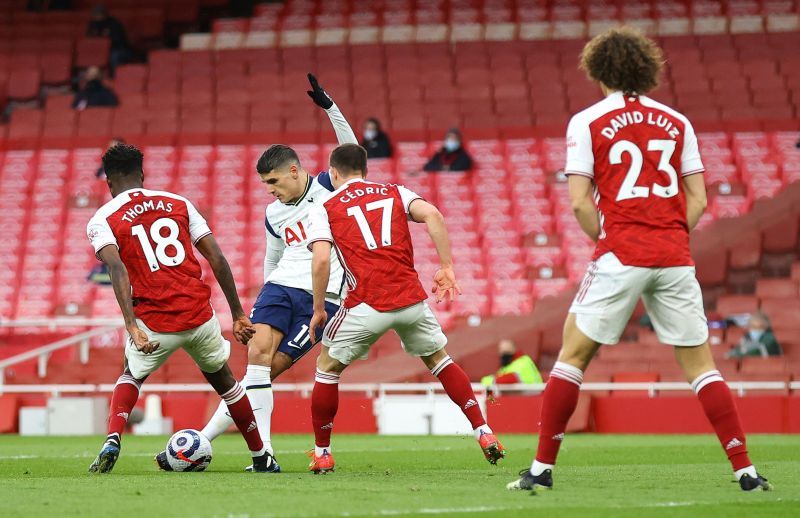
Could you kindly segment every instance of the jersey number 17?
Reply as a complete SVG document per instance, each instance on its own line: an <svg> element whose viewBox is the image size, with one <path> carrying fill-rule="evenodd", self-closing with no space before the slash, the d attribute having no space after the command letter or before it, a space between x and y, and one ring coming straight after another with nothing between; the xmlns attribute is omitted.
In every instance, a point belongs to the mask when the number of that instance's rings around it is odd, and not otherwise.
<svg viewBox="0 0 800 518"><path fill-rule="evenodd" d="M381 247L390 246L392 242L391 230L392 224L392 214L394 203L393 198L387 198L367 203L365 207L368 212L381 209L382 210L381 225ZM372 230L361 207L359 206L354 206L347 209L347 216L354 217L368 249L373 250L379 247L376 241Z"/></svg>

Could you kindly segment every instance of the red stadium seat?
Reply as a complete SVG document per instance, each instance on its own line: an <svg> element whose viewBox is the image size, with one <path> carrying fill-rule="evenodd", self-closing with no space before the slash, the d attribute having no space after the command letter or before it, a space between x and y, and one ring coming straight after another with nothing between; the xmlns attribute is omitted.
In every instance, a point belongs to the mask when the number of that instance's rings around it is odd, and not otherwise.
<svg viewBox="0 0 800 518"><path fill-rule="evenodd" d="M110 40L103 38L83 38L76 43L76 51L75 66L79 68L84 68L92 66L97 66L103 68L108 65L110 52Z"/></svg>
<svg viewBox="0 0 800 518"><path fill-rule="evenodd" d="M7 95L10 100L15 101L29 101L37 99L40 91L41 75L40 71L36 69L30 68L26 69L12 70L9 76L7 87Z"/></svg>
<svg viewBox="0 0 800 518"><path fill-rule="evenodd" d="M758 310L758 300L755 296L743 295L725 295L718 298L717 303L717 312L722 315L725 316L737 314L752 313Z"/></svg>

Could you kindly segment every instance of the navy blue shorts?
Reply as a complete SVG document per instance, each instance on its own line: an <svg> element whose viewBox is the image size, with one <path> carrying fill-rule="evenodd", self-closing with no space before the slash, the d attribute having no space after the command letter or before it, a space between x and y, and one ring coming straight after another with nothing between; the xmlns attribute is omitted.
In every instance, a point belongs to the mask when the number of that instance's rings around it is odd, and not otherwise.
<svg viewBox="0 0 800 518"><path fill-rule="evenodd" d="M283 333L284 337L277 350L290 356L294 363L314 347L315 343L311 343L308 326L313 314L313 296L304 290L268 283L261 290L250 315L251 321L255 324L266 324ZM324 303L330 320L338 310L340 306L329 302ZM322 337L322 328L316 332L318 337Z"/></svg>

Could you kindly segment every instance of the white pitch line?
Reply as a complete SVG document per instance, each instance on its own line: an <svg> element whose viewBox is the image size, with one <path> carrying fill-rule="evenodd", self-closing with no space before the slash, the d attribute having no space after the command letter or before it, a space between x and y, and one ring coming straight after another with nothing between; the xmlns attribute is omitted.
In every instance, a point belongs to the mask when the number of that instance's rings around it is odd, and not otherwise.
<svg viewBox="0 0 800 518"><path fill-rule="evenodd" d="M335 449L336 453L382 453L401 452L452 451L454 448L446 447L439 447L435 448L395 448L359 449ZM13 455L0 455L0 460L50 459L94 458L97 454L86 452L81 454L65 455L29 455L25 454ZM312 448L306 450L280 450L275 453L278 455L304 454ZM157 452L153 453L123 453L122 456L127 457L153 457ZM228 450L219 451L214 454L221 455L236 455L246 453L244 449L240 451Z"/></svg>
<svg viewBox="0 0 800 518"><path fill-rule="evenodd" d="M517 506L477 506L473 507L447 508L428 508L397 510L391 510L387 509L366 513L355 513L343 512L338 516L347 517L370 516L401 516L406 515L429 514L434 515L438 514L461 513L477 513L503 511L520 510L530 509L529 507Z"/></svg>

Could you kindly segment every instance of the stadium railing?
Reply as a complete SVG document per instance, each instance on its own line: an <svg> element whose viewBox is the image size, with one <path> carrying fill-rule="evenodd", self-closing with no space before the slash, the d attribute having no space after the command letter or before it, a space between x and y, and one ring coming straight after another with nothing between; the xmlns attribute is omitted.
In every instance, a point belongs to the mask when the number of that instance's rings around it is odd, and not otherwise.
<svg viewBox="0 0 800 518"><path fill-rule="evenodd" d="M119 328L119 325L111 325L111 320L104 325L94 329L80 333L34 349L30 350L0 361L0 394L4 389L4 375L5 369L33 359L37 359L37 372L39 377L45 377L47 373L48 361L53 352L70 347L78 346L80 364L87 364L89 360L90 340L94 337L102 335L108 332ZM37 325L25 320L11 323L2 323L6 328L14 324L23 325ZM51 320L41 324L47 326L53 326L57 320ZM75 325L75 319L68 319L73 323L69 325Z"/></svg>
<svg viewBox="0 0 800 518"><path fill-rule="evenodd" d="M389 394L410 393L434 395L444 393L442 386L437 383L344 383L339 385L339 391L364 393L369 397L381 397ZM684 382L606 382L600 383L589 382L581 384L581 390L586 392L633 391L646 391L649 397L656 397L659 392L670 392L691 391L689 384ZM48 384L4 385L0 382L0 393L40 393L54 395L69 393L112 393L115 384ZM795 391L800 390L800 381L747 381L743 382L727 382L732 391L741 396L754 392L765 390L786 390ZM544 384L525 385L521 384L513 384L504 386L487 387L474 382L471 387L479 396L500 395L504 393L534 395L540 394L545 388ZM141 389L142 393L181 392L213 392L212 386L204 383L193 383L189 384L171 383L164 384L156 383L150 384L144 383ZM278 392L299 393L302 398L310 397L314 383L288 383L273 385L273 391Z"/></svg>

